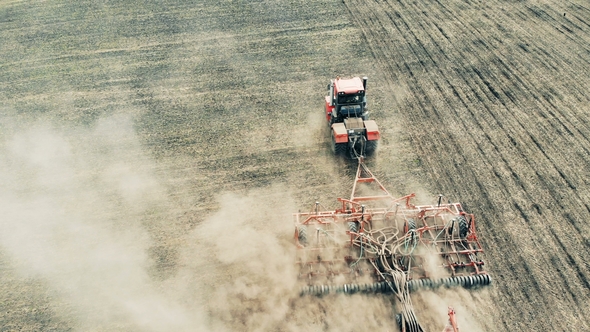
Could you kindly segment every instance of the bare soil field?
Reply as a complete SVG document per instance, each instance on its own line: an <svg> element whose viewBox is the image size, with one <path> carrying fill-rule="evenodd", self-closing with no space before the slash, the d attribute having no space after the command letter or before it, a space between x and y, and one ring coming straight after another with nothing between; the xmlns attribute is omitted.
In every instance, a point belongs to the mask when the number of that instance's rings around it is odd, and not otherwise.
<svg viewBox="0 0 590 332"><path fill-rule="evenodd" d="M354 296L298 297L293 260L291 213L309 208L316 200L330 207L338 196L348 197L355 166L331 156L322 107L327 83L336 76L369 75L369 106L383 134L377 156L367 164L396 196L416 192L421 202L433 202L440 192L476 215L492 286L485 289L423 292L413 296L418 318L430 332L443 329L447 304L455 306L462 331L590 331L589 201L590 131L590 5L583 0L462 1L350 0L272 1L0 1L0 220L0 331L395 331L395 301L384 296Z"/></svg>

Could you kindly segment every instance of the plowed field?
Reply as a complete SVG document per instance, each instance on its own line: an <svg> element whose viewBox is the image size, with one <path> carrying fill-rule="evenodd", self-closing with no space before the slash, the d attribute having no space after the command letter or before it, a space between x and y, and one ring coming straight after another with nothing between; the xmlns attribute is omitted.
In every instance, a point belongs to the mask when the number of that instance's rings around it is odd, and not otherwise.
<svg viewBox="0 0 590 332"><path fill-rule="evenodd" d="M412 295L418 317L429 332L443 330L447 305L455 306L462 331L590 331L590 224L590 6L586 0L458 1L363 0L325 1L81 1L0 1L0 311L0 331L325 331L394 330L395 301L385 296L328 296L321 298L298 298L293 259L291 212L310 208L316 200L333 207L337 197L349 195L355 165L332 157L322 107L327 83L336 76L369 75L369 107L383 134L377 156L367 164L396 196L416 192L423 203L434 202L440 192L476 215L487 267L494 280L492 287L476 290L442 290Z"/></svg>

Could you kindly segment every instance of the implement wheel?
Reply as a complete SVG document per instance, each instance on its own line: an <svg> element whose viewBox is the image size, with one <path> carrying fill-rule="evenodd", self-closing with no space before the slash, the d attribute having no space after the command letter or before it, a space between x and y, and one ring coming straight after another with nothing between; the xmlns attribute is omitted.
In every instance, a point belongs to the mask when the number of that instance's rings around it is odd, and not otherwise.
<svg viewBox="0 0 590 332"><path fill-rule="evenodd" d="M395 315L395 317L399 330L399 331L403 331L402 328L402 315L403 314L399 313Z"/></svg>
<svg viewBox="0 0 590 332"><path fill-rule="evenodd" d="M467 235L469 230L468 223L465 217L463 216L459 216L457 219L459 227L459 235L461 239L465 239Z"/></svg>
<svg viewBox="0 0 590 332"><path fill-rule="evenodd" d="M349 231L354 233L358 233L358 226L357 222L348 222L348 229Z"/></svg>
<svg viewBox="0 0 590 332"><path fill-rule="evenodd" d="M307 244L307 230L305 226L300 226L297 228L298 236L298 240L301 245L305 247Z"/></svg>

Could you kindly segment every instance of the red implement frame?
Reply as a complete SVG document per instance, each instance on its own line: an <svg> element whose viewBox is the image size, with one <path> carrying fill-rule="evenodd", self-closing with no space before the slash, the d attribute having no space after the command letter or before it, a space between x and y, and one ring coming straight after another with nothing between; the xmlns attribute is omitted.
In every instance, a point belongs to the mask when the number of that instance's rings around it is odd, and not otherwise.
<svg viewBox="0 0 590 332"><path fill-rule="evenodd" d="M453 308L452 307L448 307L448 312L449 320L447 325L443 331L441 332L459 332L458 326L456 321L455 312Z"/></svg>
<svg viewBox="0 0 590 332"><path fill-rule="evenodd" d="M378 180L361 160L357 170L350 199L338 198L341 206L334 210L326 210L317 202L310 212L294 214L295 232L294 236L298 247L297 262L300 268L300 278L306 280L307 285L346 283L362 281L366 283L368 275L375 281L383 281L383 275L379 271L379 266L372 249L376 243L369 240L370 236L390 236L393 244L397 245L388 258L388 262L405 272L408 280L432 278L433 271L438 278L445 276L453 277L486 274L483 270L483 261L478 257L483 251L476 233L475 215L464 212L460 203L441 204L442 196L439 196L438 203L431 205L414 205L412 201L416 195L412 194L399 198L394 198ZM432 257L435 257L435 272L431 267ZM344 281L338 276L345 275Z"/></svg>

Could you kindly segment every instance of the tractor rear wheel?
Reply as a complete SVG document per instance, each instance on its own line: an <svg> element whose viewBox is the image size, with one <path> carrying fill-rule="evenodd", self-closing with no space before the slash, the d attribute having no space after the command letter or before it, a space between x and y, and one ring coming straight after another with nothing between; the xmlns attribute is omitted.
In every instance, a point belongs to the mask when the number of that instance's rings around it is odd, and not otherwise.
<svg viewBox="0 0 590 332"><path fill-rule="evenodd" d="M333 153L337 156L343 156L346 154L348 145L347 143L336 143L335 138L333 132L331 133L332 141L332 149Z"/></svg>
<svg viewBox="0 0 590 332"><path fill-rule="evenodd" d="M369 157L375 154L377 148L378 142L379 141L374 140L368 141L367 139L365 147L365 154L368 158Z"/></svg>

